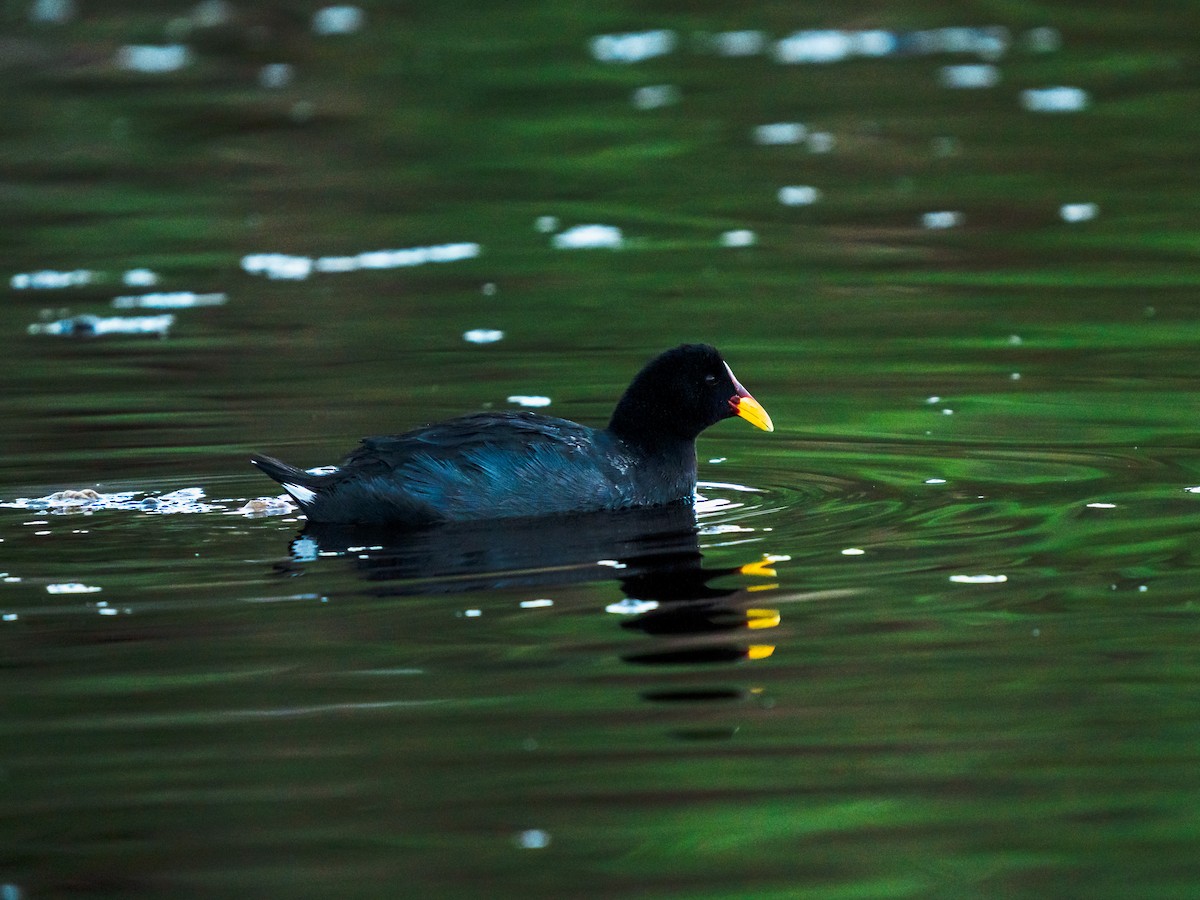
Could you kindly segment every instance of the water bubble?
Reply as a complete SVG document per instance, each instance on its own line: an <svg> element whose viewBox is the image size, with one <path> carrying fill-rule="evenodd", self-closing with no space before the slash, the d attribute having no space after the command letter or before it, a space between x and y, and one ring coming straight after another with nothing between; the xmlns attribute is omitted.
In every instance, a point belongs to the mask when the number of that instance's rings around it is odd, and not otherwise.
<svg viewBox="0 0 1200 900"><path fill-rule="evenodd" d="M542 598L537 599L521 601L518 607L525 609L543 608L552 607L554 603L553 599Z"/></svg>
<svg viewBox="0 0 1200 900"><path fill-rule="evenodd" d="M953 583L970 584L993 584L1004 583L1008 580L1007 575L978 574L980 575L955 575L949 576L949 581Z"/></svg>
<svg viewBox="0 0 1200 900"><path fill-rule="evenodd" d="M858 556L865 555L866 551L860 548L846 548L840 551L842 556Z"/></svg>

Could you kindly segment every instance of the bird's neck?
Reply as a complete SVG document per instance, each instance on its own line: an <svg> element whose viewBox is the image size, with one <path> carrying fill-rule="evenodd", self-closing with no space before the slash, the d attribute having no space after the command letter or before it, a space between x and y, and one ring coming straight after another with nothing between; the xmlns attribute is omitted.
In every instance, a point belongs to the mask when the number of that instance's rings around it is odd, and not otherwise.
<svg viewBox="0 0 1200 900"><path fill-rule="evenodd" d="M665 407L655 398L646 398L631 390L622 397L614 411L607 428L610 433L629 444L653 450L664 450L672 448L689 448L694 454L695 434L680 432L672 428L675 411Z"/></svg>

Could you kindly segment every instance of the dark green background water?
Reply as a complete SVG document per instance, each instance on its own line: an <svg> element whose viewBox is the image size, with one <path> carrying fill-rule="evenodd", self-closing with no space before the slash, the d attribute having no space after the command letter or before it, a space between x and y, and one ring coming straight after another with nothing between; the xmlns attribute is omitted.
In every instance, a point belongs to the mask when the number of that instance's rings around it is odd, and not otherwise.
<svg viewBox="0 0 1200 900"><path fill-rule="evenodd" d="M1200 319L1200 7L1193 3L522 3L366 4L366 27L348 36L314 37L309 4L235 5L232 22L187 30L185 3L92 3L68 25L30 25L23 2L4 5L0 54L0 274L93 270L92 284L59 290L3 289L0 307L0 501L89 487L152 496L199 486L210 505L74 513L0 507L0 881L4 897L1195 897L1200 890L1200 577L1196 375ZM643 360L682 339L715 342L777 423L773 436L727 422L701 438L705 504L698 538L644 538L679 525L655 519L442 533L395 546L322 538L291 548L304 523L289 515L249 518L236 510L274 487L246 464L255 449L310 466L332 462L364 434L401 430L531 393L552 397L551 412L597 425ZM715 55L706 34L760 28L774 41L802 28L913 30L995 24L1011 35L994 88L952 91L938 82L943 65L980 62L976 53L911 54L805 66ZM29 324L110 309L125 270L155 270L160 289L226 293L225 305L179 311L169 336L70 339L28 334ZM475 260L275 282L240 269L245 253L335 255L459 242L482 245ZM673 28L674 52L634 64L596 62L587 47L596 34ZM170 43L185 32L195 58L179 73L122 72L112 64L121 45ZM556 250L535 221L619 226L623 250ZM755 144L755 126L793 120L834 136L833 150ZM1081 112L1042 115L1021 108L1023 89L1080 86L1092 100ZM663 83L677 88L676 104L639 111L632 92ZM659 599L658 619L605 612L624 598ZM293 63L288 87L259 87L261 65ZM819 187L814 206L780 205L784 185ZM779 611L778 628L746 629L747 608ZM926 230L923 213L960 211L959 228ZM1064 203L1097 203L1095 220L1064 223ZM503 341L477 347L461 337L470 328L502 329ZM1058 49L1031 46L1030 29L1050 26L1062 36ZM754 247L721 247L721 233L752 229Z"/></svg>

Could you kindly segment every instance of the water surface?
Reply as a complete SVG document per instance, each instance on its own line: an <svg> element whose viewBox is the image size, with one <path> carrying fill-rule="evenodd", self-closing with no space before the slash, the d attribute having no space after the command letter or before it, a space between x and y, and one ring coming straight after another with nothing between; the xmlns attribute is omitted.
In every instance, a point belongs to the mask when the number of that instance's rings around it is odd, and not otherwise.
<svg viewBox="0 0 1200 900"><path fill-rule="evenodd" d="M1101 4L959 10L915 2L846 18L818 6L608 10L577 4L364 9L362 28L317 35L309 11L96 9L55 25L8 12L0 257L7 285L0 309L0 644L6 700L0 740L0 884L5 898L162 896L683 897L1192 897L1200 880L1197 551L1200 461L1195 439L1198 180L1194 10ZM545 396L548 412L599 425L632 374L652 354L684 339L714 342L777 424L771 436L732 420L702 436L699 519L684 510L396 535L315 530L289 510L245 511L275 487L247 465L256 450L306 465L331 464L361 436ZM169 316L166 327L99 332L93 317ZM145 59L178 71L129 71Z"/></svg>

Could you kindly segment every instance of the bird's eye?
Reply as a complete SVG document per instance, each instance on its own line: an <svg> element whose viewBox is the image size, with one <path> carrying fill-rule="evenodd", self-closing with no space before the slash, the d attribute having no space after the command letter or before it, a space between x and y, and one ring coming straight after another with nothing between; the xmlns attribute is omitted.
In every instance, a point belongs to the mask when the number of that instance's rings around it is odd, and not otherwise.
<svg viewBox="0 0 1200 900"><path fill-rule="evenodd" d="M707 385L715 385L717 381L717 376L710 373L705 376L704 380Z"/></svg>

